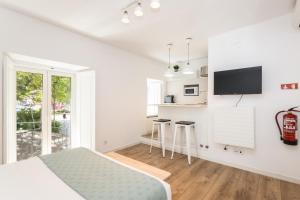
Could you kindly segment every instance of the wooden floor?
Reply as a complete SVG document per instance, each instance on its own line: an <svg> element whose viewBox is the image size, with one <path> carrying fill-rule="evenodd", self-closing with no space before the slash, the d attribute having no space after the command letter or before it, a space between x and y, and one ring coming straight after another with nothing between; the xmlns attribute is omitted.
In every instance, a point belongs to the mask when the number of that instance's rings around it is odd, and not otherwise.
<svg viewBox="0 0 300 200"><path fill-rule="evenodd" d="M159 168L171 172L172 174L166 181L171 185L173 200L196 200L200 199L207 200L225 200L229 199L240 200L300 200L300 185L286 182L230 167L218 164L208 161L194 158L191 167L187 163L186 156L181 154L174 154L174 160L169 159L171 154L168 150L166 153L166 157L162 158L160 149L156 148L152 148L152 154L149 154L149 145L140 144L118 151L118 153Z"/></svg>

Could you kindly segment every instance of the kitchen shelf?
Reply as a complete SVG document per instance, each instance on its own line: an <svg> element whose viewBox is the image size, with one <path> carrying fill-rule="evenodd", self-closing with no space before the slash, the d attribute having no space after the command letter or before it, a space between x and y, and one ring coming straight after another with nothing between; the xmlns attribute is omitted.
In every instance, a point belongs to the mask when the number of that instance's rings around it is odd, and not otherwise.
<svg viewBox="0 0 300 200"><path fill-rule="evenodd" d="M207 104L184 104L168 103L164 103L166 104L161 104L158 106L163 107L180 107L195 108L203 108L207 107Z"/></svg>

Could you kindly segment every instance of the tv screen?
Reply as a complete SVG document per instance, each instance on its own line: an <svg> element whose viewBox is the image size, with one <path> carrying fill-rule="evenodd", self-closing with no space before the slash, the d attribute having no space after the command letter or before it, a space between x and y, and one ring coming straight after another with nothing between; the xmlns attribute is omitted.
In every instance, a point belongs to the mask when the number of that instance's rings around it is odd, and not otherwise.
<svg viewBox="0 0 300 200"><path fill-rule="evenodd" d="M214 72L214 95L222 95L245 94L261 94L262 92L262 68L263 67L259 66L258 67L254 67L237 69L233 70L221 71Z"/></svg>

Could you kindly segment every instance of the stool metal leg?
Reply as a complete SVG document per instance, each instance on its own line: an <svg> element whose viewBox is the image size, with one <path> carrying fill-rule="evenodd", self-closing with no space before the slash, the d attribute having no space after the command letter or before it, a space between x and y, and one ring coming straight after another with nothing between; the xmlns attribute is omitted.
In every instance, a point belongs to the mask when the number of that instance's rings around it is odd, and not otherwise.
<svg viewBox="0 0 300 200"><path fill-rule="evenodd" d="M175 128L175 129L173 137L173 141L172 152L171 159L173 159L175 147L176 139L177 130L179 127L176 123Z"/></svg>
<svg viewBox="0 0 300 200"><path fill-rule="evenodd" d="M162 148L161 137L161 125L159 124L157 124L157 127L158 137L157 137L160 143L160 148Z"/></svg>
<svg viewBox="0 0 300 200"><path fill-rule="evenodd" d="M162 149L163 157L165 157L165 127L166 123L161 123L160 128L161 126L161 143Z"/></svg>
<svg viewBox="0 0 300 200"><path fill-rule="evenodd" d="M153 139L154 135L155 124L153 122L152 127L152 132L150 144L150 149L149 153L151 153L152 149L153 141L154 137Z"/></svg>
<svg viewBox="0 0 300 200"><path fill-rule="evenodd" d="M199 156L199 148L198 141L198 137L196 133L196 129L195 126L192 126L192 131L195 138L196 144L196 155Z"/></svg>
<svg viewBox="0 0 300 200"><path fill-rule="evenodd" d="M188 163L191 164L191 159L190 144L191 130L191 126L185 126L186 136L186 143L187 149Z"/></svg>

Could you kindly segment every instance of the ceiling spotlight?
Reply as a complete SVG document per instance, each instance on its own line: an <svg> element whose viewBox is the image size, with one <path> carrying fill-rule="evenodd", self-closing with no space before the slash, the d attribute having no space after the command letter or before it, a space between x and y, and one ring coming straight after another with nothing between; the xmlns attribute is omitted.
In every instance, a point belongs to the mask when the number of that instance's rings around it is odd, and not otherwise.
<svg viewBox="0 0 300 200"><path fill-rule="evenodd" d="M150 4L151 8L156 9L160 8L160 0L151 0L151 3Z"/></svg>
<svg viewBox="0 0 300 200"><path fill-rule="evenodd" d="M134 14L139 17L143 16L143 12L142 7L140 2L139 1L134 11Z"/></svg>
<svg viewBox="0 0 300 200"><path fill-rule="evenodd" d="M128 16L128 12L125 10L122 17L121 21L126 24L130 23L129 17Z"/></svg>

